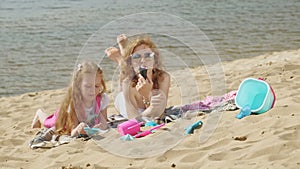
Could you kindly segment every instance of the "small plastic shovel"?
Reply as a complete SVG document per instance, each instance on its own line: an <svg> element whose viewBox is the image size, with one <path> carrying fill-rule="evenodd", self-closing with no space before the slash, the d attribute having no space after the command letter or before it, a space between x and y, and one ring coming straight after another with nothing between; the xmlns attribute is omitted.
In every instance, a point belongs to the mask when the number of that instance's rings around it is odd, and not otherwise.
<svg viewBox="0 0 300 169"><path fill-rule="evenodd" d="M152 131L158 129L166 124L164 123L161 124L156 126L148 130L147 130L135 135L134 137L137 138L146 136L152 133Z"/></svg>
<svg viewBox="0 0 300 169"><path fill-rule="evenodd" d="M192 134L195 128L203 124L201 120L198 121L189 126L185 129L185 134L187 135L188 134Z"/></svg>

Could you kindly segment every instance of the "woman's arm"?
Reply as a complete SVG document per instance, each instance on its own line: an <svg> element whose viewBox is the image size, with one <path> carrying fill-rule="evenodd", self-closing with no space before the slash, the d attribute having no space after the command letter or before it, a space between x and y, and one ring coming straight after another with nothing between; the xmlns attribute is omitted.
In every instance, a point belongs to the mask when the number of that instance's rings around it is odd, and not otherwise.
<svg viewBox="0 0 300 169"><path fill-rule="evenodd" d="M160 117L164 111L167 104L168 95L170 86L170 75L166 73L164 73L163 81L160 84L160 89L158 90L154 90L152 91L152 95L150 100L150 104L148 108L142 113L142 117L143 116L149 117L153 119L156 117Z"/></svg>
<svg viewBox="0 0 300 169"><path fill-rule="evenodd" d="M131 83L129 79L125 79L122 83L122 90L125 98L125 105L128 118L134 118L138 116L137 102L136 101L135 96L137 92L135 89L136 88L131 87Z"/></svg>

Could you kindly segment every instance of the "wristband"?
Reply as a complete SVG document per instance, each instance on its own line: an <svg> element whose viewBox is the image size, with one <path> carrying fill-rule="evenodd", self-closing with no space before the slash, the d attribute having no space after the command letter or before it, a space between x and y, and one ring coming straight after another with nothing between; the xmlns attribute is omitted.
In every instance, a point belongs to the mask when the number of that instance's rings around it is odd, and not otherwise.
<svg viewBox="0 0 300 169"><path fill-rule="evenodd" d="M146 101L146 99L144 97L143 100L144 105L149 106L150 106L150 101Z"/></svg>

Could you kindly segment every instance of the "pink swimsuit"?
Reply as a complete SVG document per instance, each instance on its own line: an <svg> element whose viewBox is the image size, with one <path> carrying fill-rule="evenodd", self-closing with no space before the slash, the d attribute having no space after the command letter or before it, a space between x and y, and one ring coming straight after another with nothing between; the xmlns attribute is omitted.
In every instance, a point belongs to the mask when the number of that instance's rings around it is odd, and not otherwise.
<svg viewBox="0 0 300 169"><path fill-rule="evenodd" d="M59 115L59 108L55 113L47 117L44 122L44 126L47 128L49 128L54 127ZM102 97L98 96L96 98L96 112L98 113L100 109L101 98ZM96 123L99 123L97 119L97 122L95 120L95 124Z"/></svg>

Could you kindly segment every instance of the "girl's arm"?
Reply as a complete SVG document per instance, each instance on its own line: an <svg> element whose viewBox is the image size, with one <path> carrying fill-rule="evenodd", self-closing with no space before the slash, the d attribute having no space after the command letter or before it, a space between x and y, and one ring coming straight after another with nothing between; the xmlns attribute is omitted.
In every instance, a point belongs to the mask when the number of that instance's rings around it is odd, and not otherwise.
<svg viewBox="0 0 300 169"><path fill-rule="evenodd" d="M107 108L104 109L99 112L102 114L102 116L105 120L107 123Z"/></svg>
<svg viewBox="0 0 300 169"><path fill-rule="evenodd" d="M106 130L108 128L107 121L103 114L107 115L107 108L103 109L101 112L100 110L99 117L99 124L97 124L94 126L92 127L95 128L100 128L102 130Z"/></svg>

